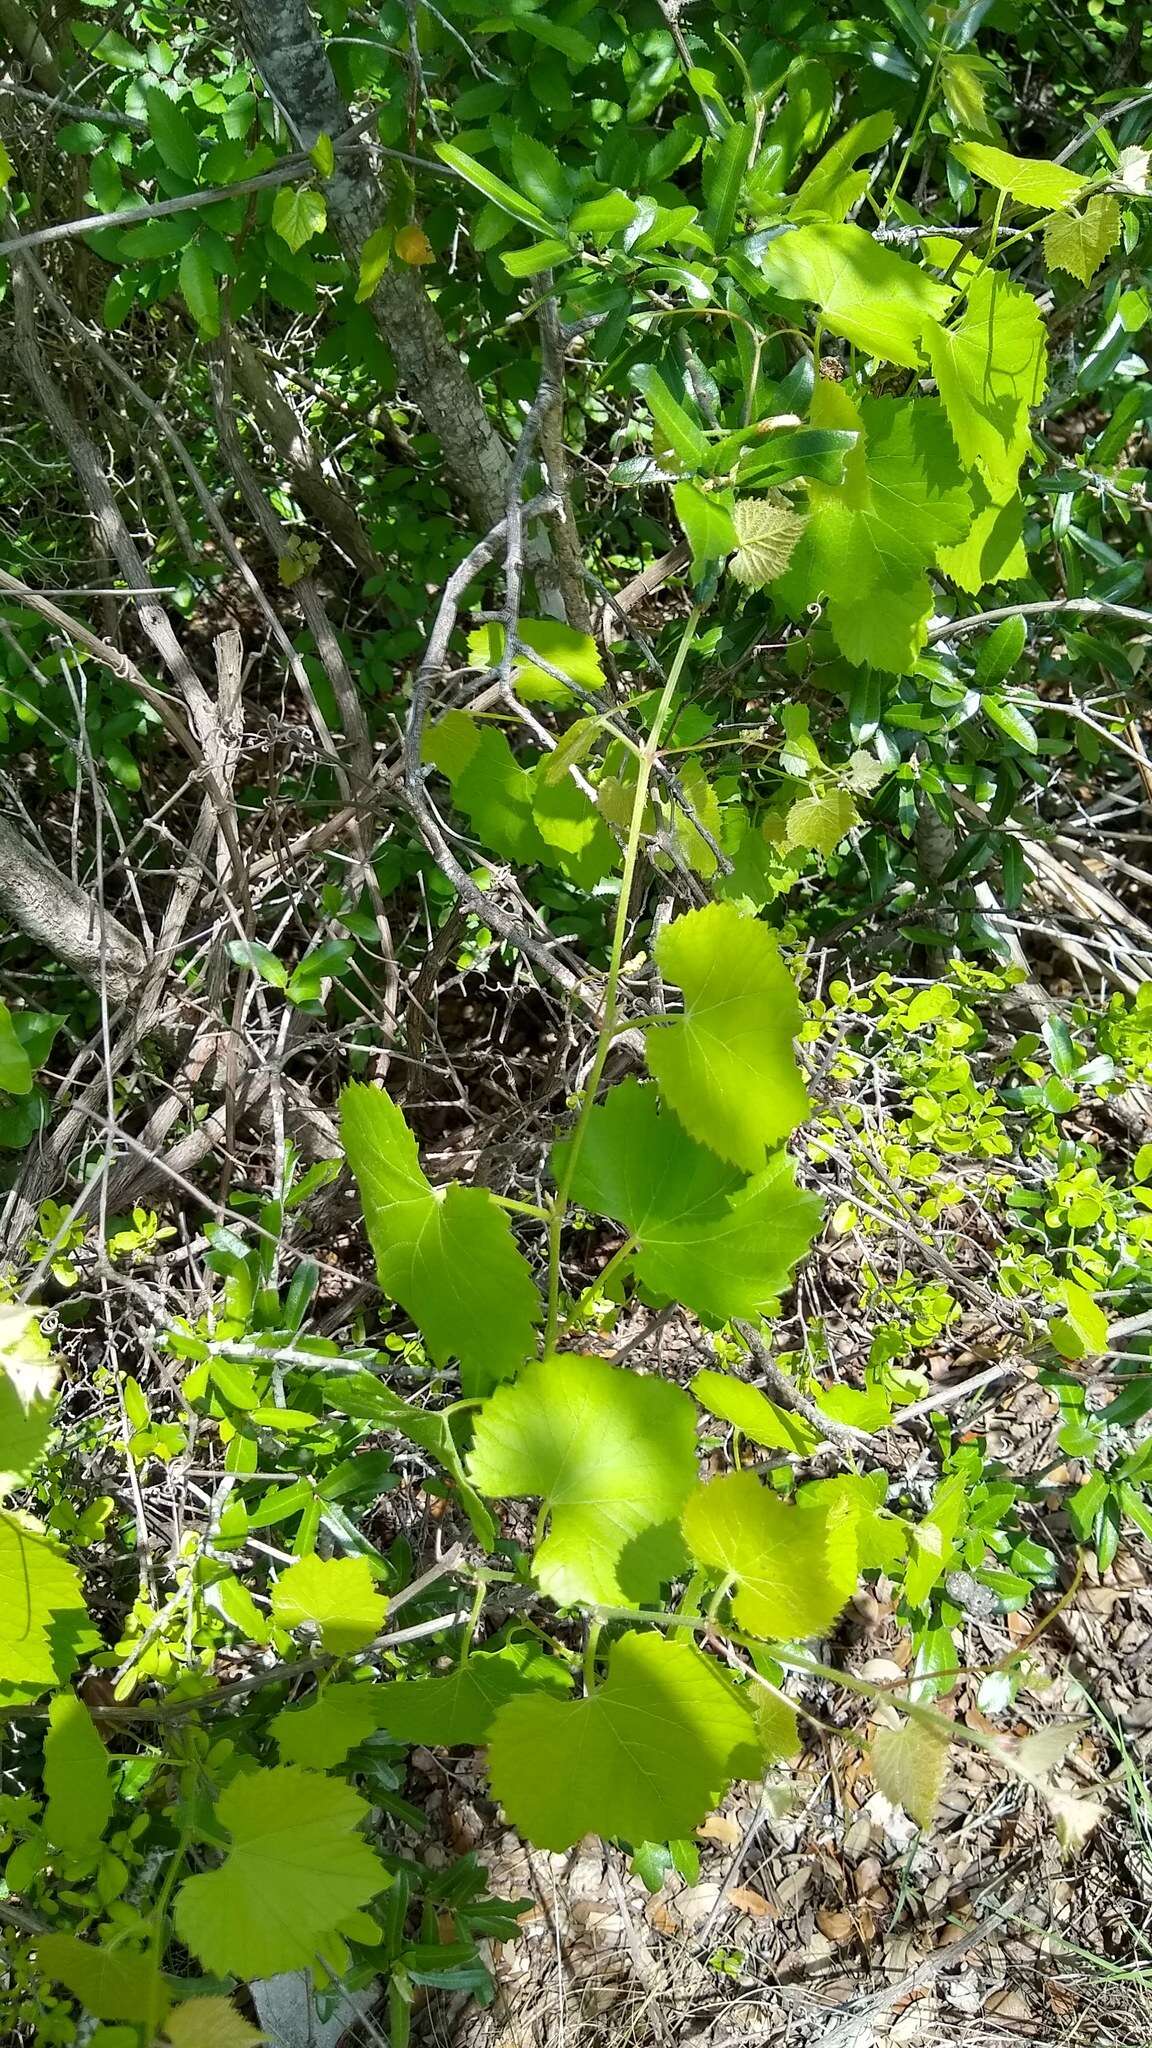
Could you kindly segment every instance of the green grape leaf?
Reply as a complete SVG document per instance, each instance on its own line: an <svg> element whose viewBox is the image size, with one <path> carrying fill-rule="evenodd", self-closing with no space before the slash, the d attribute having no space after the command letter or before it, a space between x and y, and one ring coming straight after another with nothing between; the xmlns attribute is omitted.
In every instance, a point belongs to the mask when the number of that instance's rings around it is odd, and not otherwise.
<svg viewBox="0 0 1152 2048"><path fill-rule="evenodd" d="M283 1708L273 1719L269 1728L278 1745L281 1761L319 1770L330 1769L342 1763L352 1750L378 1729L380 1722L380 1687L374 1682L336 1681L328 1684L309 1703Z"/></svg>
<svg viewBox="0 0 1152 2048"><path fill-rule="evenodd" d="M908 1719L897 1728L879 1728L873 1739L870 1755L870 1770L878 1788L893 1805L899 1805L922 1829L929 1829L934 1818L948 1765L949 1742L948 1733L918 1719Z"/></svg>
<svg viewBox="0 0 1152 2048"><path fill-rule="evenodd" d="M992 494L1012 490L1031 441L1030 408L1040 404L1046 387L1047 355L1044 322L1033 294L998 272L984 270L972 284L962 318L951 328L937 327L927 333L926 344L932 370L961 459L967 465L979 469Z"/></svg>
<svg viewBox="0 0 1152 2048"><path fill-rule="evenodd" d="M533 1644L516 1644L500 1650L474 1653L450 1675L413 1679L397 1679L378 1689L378 1724L391 1741L447 1748L485 1743L498 1708L513 1697L541 1692L568 1693L573 1679L565 1665Z"/></svg>
<svg viewBox="0 0 1152 2048"><path fill-rule="evenodd" d="M0 1089L10 1094L25 1095L32 1090L34 1070L27 1051L16 1031L7 1005L0 1001Z"/></svg>
<svg viewBox="0 0 1152 2048"><path fill-rule="evenodd" d="M757 1388L728 1374L704 1368L691 1383L692 1394L709 1412L726 1420L752 1441L766 1448L780 1449L803 1456L809 1455L823 1440L819 1432L802 1417L784 1409L771 1401Z"/></svg>
<svg viewBox="0 0 1152 2048"><path fill-rule="evenodd" d="M170 2048L253 2048L270 2038L240 2014L230 1999L220 1996L193 1996L170 2012L165 2023L165 2040Z"/></svg>
<svg viewBox="0 0 1152 2048"><path fill-rule="evenodd" d="M587 1699L566 1702L540 1695L510 1700L497 1714L489 1741L489 1770L493 1790L513 1824L537 1847L562 1852L587 1833L622 1837L633 1844L687 1837L722 1797L733 1777L760 1775L760 1752L753 1715L722 1674L691 1645L633 1631L611 1645L607 1678Z"/></svg>
<svg viewBox="0 0 1152 2048"><path fill-rule="evenodd" d="M731 904L715 903L675 918L661 930L655 952L662 975L684 991L684 1016L650 1028L646 1035L646 1061L663 1097L695 1139L749 1172L764 1167L766 1151L804 1120L811 1107L791 1043L802 1021L794 983L766 926Z"/></svg>
<svg viewBox="0 0 1152 2048"><path fill-rule="evenodd" d="M781 577L787 569L807 523L805 515L795 510L780 493L765 497L741 499L735 505L733 518L738 548L729 565L729 573L739 582L756 591Z"/></svg>
<svg viewBox="0 0 1152 2048"><path fill-rule="evenodd" d="M163 2017L169 1999L152 1954L100 1947L64 1933L50 1932L36 1937L36 1953L39 1970L51 1981L62 1983L90 2014L102 2020L139 2022Z"/></svg>
<svg viewBox="0 0 1152 2048"><path fill-rule="evenodd" d="M934 600L927 572L942 545L960 540L969 530L973 490L964 475L941 401L929 399L863 399L858 407L844 387L827 381L819 383L812 406L812 424L857 429L859 437L846 459L843 481L837 486L811 482L809 523L786 579L777 588L794 615L826 593L828 621L838 648L849 661L902 674L910 671L923 646Z"/></svg>
<svg viewBox="0 0 1152 2048"><path fill-rule="evenodd" d="M785 845L789 848L804 848L828 857L860 822L860 814L849 792L844 789L829 788L820 795L802 798L790 806L785 819Z"/></svg>
<svg viewBox="0 0 1152 2048"><path fill-rule="evenodd" d="M589 1116L572 1186L573 1197L582 1207L614 1217L638 1240L633 1262L638 1277L657 1294L681 1301L698 1314L723 1321L737 1315L756 1316L767 1312L787 1285L792 1268L809 1246L821 1213L818 1199L796 1190L791 1163L782 1153L771 1159L762 1173L748 1179L689 1137L677 1118L661 1110L656 1089L631 1077L611 1090ZM564 1174L569 1141L555 1147L554 1171L558 1181Z"/></svg>
<svg viewBox="0 0 1152 2048"><path fill-rule="evenodd" d="M433 1189L420 1168L415 1142L400 1111L384 1090L352 1083L341 1096L342 1132L349 1162L357 1180L381 1286L414 1317L436 1365L458 1357L465 1394L477 1395L515 1372L533 1348L541 1302L529 1268L516 1246L506 1217L486 1190L452 1185Z"/></svg>
<svg viewBox="0 0 1152 2048"><path fill-rule="evenodd" d="M291 1630L307 1623L317 1627L324 1651L339 1655L365 1647L380 1632L388 1603L377 1590L366 1556L325 1559L309 1554L283 1571L272 1588L272 1612L278 1625Z"/></svg>
<svg viewBox="0 0 1152 2048"><path fill-rule="evenodd" d="M17 1481L27 1475L41 1454L50 1434L55 1408L54 1392L58 1371L49 1342L43 1337L38 1319L32 1310L8 1304L0 1305L0 1499L10 1492Z"/></svg>
<svg viewBox="0 0 1152 2048"><path fill-rule="evenodd" d="M942 318L955 296L954 289L935 280L926 271L879 244L859 226L818 223L774 237L760 257L760 269L769 286L784 298L816 303L827 327L869 353L909 368L919 368L923 360L920 343L926 327Z"/></svg>
<svg viewBox="0 0 1152 2048"><path fill-rule="evenodd" d="M325 230L327 219L326 203L322 194L309 187L284 186L277 192L272 211L272 228L295 254L311 239Z"/></svg>
<svg viewBox="0 0 1152 2048"><path fill-rule="evenodd" d="M454 805L470 820L484 846L506 859L517 863L539 863L547 859L547 849L533 817L534 773L518 762L504 734L491 726L482 726L463 711L451 711L438 721L425 735L423 759L437 767L451 784Z"/></svg>
<svg viewBox="0 0 1152 2048"><path fill-rule="evenodd" d="M976 594L988 584L1023 578L1029 574L1029 561L1023 545L1023 499L1015 482L991 494L976 476L973 485L974 515L963 541L937 550L937 567L963 590Z"/></svg>
<svg viewBox="0 0 1152 2048"><path fill-rule="evenodd" d="M0 1698L31 1698L67 1680L78 1663L82 1648L97 1643L84 1606L79 1577L59 1545L30 1517L11 1510L0 1510Z"/></svg>
<svg viewBox="0 0 1152 2048"><path fill-rule="evenodd" d="M343 1923L362 1910L387 1881L386 1873L358 1831L370 1810L366 1801L341 1782L288 1765L246 1771L230 1783L217 1801L216 1818L232 1839L221 1866L186 1879L176 1896L174 1918L177 1934L210 1973L248 1979L310 1968Z"/></svg>
<svg viewBox="0 0 1152 2048"><path fill-rule="evenodd" d="M974 175L1026 206L1047 211L1067 206L1091 182L1081 175L1043 159L1022 158L1000 148L976 142L953 145L953 155Z"/></svg>
<svg viewBox="0 0 1152 2048"><path fill-rule="evenodd" d="M855 1566L851 1573L853 1582L859 1570L881 1570L891 1573L902 1561L908 1549L908 1527L900 1518L884 1511L887 1483L883 1471L860 1475L841 1475L831 1479L809 1482L798 1489L795 1500L801 1512L814 1511L825 1517L830 1529L846 1520L850 1524L855 1547Z"/></svg>
<svg viewBox="0 0 1152 2048"><path fill-rule="evenodd" d="M833 1543L831 1518L786 1504L767 1490L752 1472L738 1472L719 1477L698 1488L684 1509L683 1528L687 1544L699 1563L735 1580L733 1611L739 1625L755 1635L772 1640L796 1639L823 1633L842 1610L855 1582L843 1567L841 1546Z"/></svg>
<svg viewBox="0 0 1152 2048"><path fill-rule="evenodd" d="M52 1700L44 1749L44 1783L47 1800L44 1821L46 1836L58 1849L79 1853L97 1845L113 1812L114 1798L107 1750L83 1701L73 1693L63 1693Z"/></svg>
<svg viewBox="0 0 1152 2048"><path fill-rule="evenodd" d="M594 694L602 688L605 680L598 650L592 637L555 620L519 619L516 638L580 687L575 693L542 668L536 666L518 650L511 670L516 691L526 701L546 701L563 708L572 708L574 695L584 691ZM479 667L496 668L504 648L504 626L491 621L468 635L469 659Z"/></svg>
<svg viewBox="0 0 1152 2048"><path fill-rule="evenodd" d="M699 579L714 561L725 558L736 548L738 538L731 508L724 495L707 492L691 481L686 480L673 485L673 500L678 520L691 550L693 578Z"/></svg>
<svg viewBox="0 0 1152 2048"><path fill-rule="evenodd" d="M674 1575L684 1559L676 1522L696 1480L695 1413L687 1394L665 1381L643 1377L591 1356L564 1354L528 1365L513 1385L498 1389L479 1412L468 1470L479 1491L492 1496L540 1497L549 1516L548 1531L535 1553L534 1571L542 1590L562 1605L582 1600L627 1606L658 1597L661 1584Z"/></svg>
<svg viewBox="0 0 1152 2048"><path fill-rule="evenodd" d="M1043 241L1045 259L1049 269L1062 268L1087 286L1120 239L1121 219L1118 201L1112 194L1098 193L1090 196L1081 214L1055 214L1045 225Z"/></svg>
<svg viewBox="0 0 1152 2048"><path fill-rule="evenodd" d="M567 773L558 778L549 772L553 756L544 756L533 771L532 816L536 828L545 845L549 864L561 868L581 889L590 890L617 866L616 844L593 801Z"/></svg>
<svg viewBox="0 0 1152 2048"><path fill-rule="evenodd" d="M748 1694L764 1756L767 1762L783 1762L798 1754L802 1746L795 1712L788 1704L763 1688L753 1685Z"/></svg>

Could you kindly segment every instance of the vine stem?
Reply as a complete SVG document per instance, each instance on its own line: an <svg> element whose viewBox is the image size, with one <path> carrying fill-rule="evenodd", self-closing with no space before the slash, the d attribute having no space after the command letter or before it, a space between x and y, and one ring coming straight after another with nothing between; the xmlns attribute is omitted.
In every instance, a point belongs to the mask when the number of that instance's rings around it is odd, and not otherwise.
<svg viewBox="0 0 1152 2048"><path fill-rule="evenodd" d="M548 1308L545 1335L545 1352L553 1350L558 1337L561 1238L581 1151L617 1025L621 973L652 772L659 753L660 742L703 609L696 604L688 619L660 697L647 739L639 752L636 788L632 808L595 1055L582 1093L578 1118L568 1145L564 1168L553 1202L549 1222Z"/></svg>
<svg viewBox="0 0 1152 2048"><path fill-rule="evenodd" d="M596 1656L603 1622L595 1618L588 1620L583 1655L583 1678L585 1693L590 1696L596 1689Z"/></svg>

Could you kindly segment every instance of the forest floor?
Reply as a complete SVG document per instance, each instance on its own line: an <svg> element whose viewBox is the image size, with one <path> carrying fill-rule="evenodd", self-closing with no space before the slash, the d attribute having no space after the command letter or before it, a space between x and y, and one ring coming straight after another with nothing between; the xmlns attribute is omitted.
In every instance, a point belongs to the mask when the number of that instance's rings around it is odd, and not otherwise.
<svg viewBox="0 0 1152 2048"><path fill-rule="evenodd" d="M1077 1860L1067 1860L1031 1794L1003 1779L981 1754L955 1744L938 1820L928 1837L875 1790L858 1753L832 1687L812 1680L802 1698L830 1732L807 1731L804 1753L758 1786L741 1785L699 1831L700 1879L691 1885L673 1873L655 1895L631 1871L628 1857L591 1837L563 1856L527 1849L488 1799L481 1757L413 1752L410 1791L424 1782L425 1860L477 1850L499 1895L531 1898L519 1939L491 1956L498 1994L490 2009L434 1998L421 2015L420 2038L441 2048L625 2048L740 2048L740 2044L858 2048L1026 2042L1143 2048L1152 2030L1152 1551L1137 1536L1102 1575L1089 1556L1081 1580L1038 1633L1035 1615L969 1615L963 1654L974 1675L960 1680L947 1705L959 1721L990 1731L977 1703L978 1675L1028 1644L1049 1680L1039 1717L1018 1711L1010 1731L1023 1737L1055 1720L1080 1724L1064 1771L1075 1790L1104 1800L1106 1815ZM872 1677L894 1676L909 1653L882 1581L855 1601L826 1653L846 1670ZM991 1450L1019 1469L1051 1463L1059 1417L1051 1396L1025 1379L983 1413ZM689 1331L664 1331L666 1352L694 1348ZM943 1345L932 1369L943 1377L949 1347Z"/></svg>

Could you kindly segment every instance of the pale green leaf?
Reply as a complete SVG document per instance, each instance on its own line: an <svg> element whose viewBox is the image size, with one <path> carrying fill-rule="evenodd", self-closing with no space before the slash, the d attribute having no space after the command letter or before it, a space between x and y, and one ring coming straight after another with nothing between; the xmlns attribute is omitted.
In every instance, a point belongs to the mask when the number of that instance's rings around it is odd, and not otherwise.
<svg viewBox="0 0 1152 2048"><path fill-rule="evenodd" d="M986 105L987 86L998 78L996 70L987 61L968 51L944 50L941 81L945 103L958 126L974 136L991 135L995 132L989 120Z"/></svg>
<svg viewBox="0 0 1152 2048"><path fill-rule="evenodd" d="M107 1751L84 1702L73 1693L63 1693L52 1700L44 1749L44 1784L47 1797L44 1824L48 1840L61 1850L79 1853L92 1848L99 1842L113 1811L114 1798Z"/></svg>
<svg viewBox="0 0 1152 2048"><path fill-rule="evenodd" d="M822 218L836 222L841 221L867 188L872 172L851 169L861 156L880 150L890 140L895 128L895 115L886 110L872 114L857 122L826 152L805 179L788 206L789 216L794 221Z"/></svg>
<svg viewBox="0 0 1152 2048"><path fill-rule="evenodd" d="M785 845L790 848L804 848L825 856L831 855L860 821L860 815L850 793L846 789L829 788L820 795L802 798L789 808L785 822Z"/></svg>
<svg viewBox="0 0 1152 2048"><path fill-rule="evenodd" d="M1102 1354L1108 1347L1108 1319L1103 1309L1087 1291L1072 1281L1058 1282L1057 1291L1064 1306L1064 1314L1053 1319L1049 1326L1049 1338L1062 1357L1072 1361Z"/></svg>
<svg viewBox="0 0 1152 2048"><path fill-rule="evenodd" d="M657 1294L681 1301L699 1314L718 1321L768 1313L787 1284L796 1261L807 1251L821 1215L818 1198L797 1191L790 1162L782 1153L771 1159L763 1172L749 1179L688 1136L678 1118L660 1108L656 1089L630 1078L612 1089L589 1117L572 1187L573 1198L586 1208L614 1217L638 1240L633 1262L638 1277ZM554 1171L559 1179L564 1170L568 1147L564 1142L556 1147Z"/></svg>
<svg viewBox="0 0 1152 2048"><path fill-rule="evenodd" d="M966 465L978 467L994 495L1014 488L1020 466L1031 443L1030 408L1040 405L1046 386L1047 355L1044 323L1033 294L998 272L986 270L973 282L963 315L954 327L930 329L925 339L930 363L960 456Z"/></svg>
<svg viewBox="0 0 1152 2048"><path fill-rule="evenodd" d="M219 335L221 322L219 290L208 255L199 242L191 242L184 248L179 267L179 284L181 293L201 335L208 339Z"/></svg>
<svg viewBox="0 0 1152 2048"><path fill-rule="evenodd" d="M177 1934L210 1973L247 1979L310 1968L346 1919L362 1910L387 1881L386 1873L358 1830L369 1813L368 1803L342 1782L288 1765L245 1771L228 1785L216 1804L216 1818L232 1839L222 1864L185 1880L176 1897L174 1919Z"/></svg>
<svg viewBox="0 0 1152 2048"><path fill-rule="evenodd" d="M414 1140L399 1109L384 1091L351 1083L341 1097L342 1132L349 1161L358 1183L381 1285L418 1323L436 1365L457 1357L465 1392L474 1395L515 1371L532 1350L541 1302L529 1268L515 1243L506 1217L486 1190L455 1184L434 1190L421 1170Z"/></svg>
<svg viewBox="0 0 1152 2048"><path fill-rule="evenodd" d="M4 1509L0 1513L0 1693L10 1698L33 1697L67 1680L79 1660L80 1649L94 1640L84 1605L79 1577L59 1545L31 1517Z"/></svg>
<svg viewBox="0 0 1152 2048"><path fill-rule="evenodd" d="M560 1852L588 1834L622 1837L633 1844L688 1837L723 1796L733 1777L759 1775L761 1754L753 1715L721 1673L691 1645L633 1631L612 1644L607 1677L593 1694L576 1702L539 1696L511 1700L498 1712L489 1741L489 1770L493 1791L513 1824L536 1846Z"/></svg>
<svg viewBox="0 0 1152 2048"><path fill-rule="evenodd" d="M712 562L725 557L737 546L738 538L732 511L721 496L703 490L693 482L686 480L673 486L673 500L677 516L692 553L692 573L695 578L702 576Z"/></svg>
<svg viewBox="0 0 1152 2048"><path fill-rule="evenodd" d="M604 685L604 674L595 640L559 621L522 619L518 622L517 639L584 691L594 694ZM575 693L562 681L517 652L511 672L517 692L525 701L546 701L565 708L572 708ZM496 668L504 648L504 627L491 621L468 635L469 658L478 666Z"/></svg>
<svg viewBox="0 0 1152 2048"><path fill-rule="evenodd" d="M90 2015L103 2020L139 2022L163 2017L169 1998L152 1954L119 1947L112 1949L62 1933L48 1932L36 1938L36 1961L41 1974L51 1981L62 1983Z"/></svg>
<svg viewBox="0 0 1152 2048"><path fill-rule="evenodd" d="M813 424L859 431L838 486L811 482L809 524L779 592L794 613L826 594L828 621L839 649L849 661L902 674L910 671L924 644L934 599L927 573L940 548L968 532L973 498L939 399L863 399L858 406L844 387L824 380L818 385L812 408Z"/></svg>
<svg viewBox="0 0 1152 2048"><path fill-rule="evenodd" d="M1015 481L991 493L976 476L973 482L973 516L963 541L938 549L937 566L962 589L975 594L990 584L1023 578L1029 574L1029 562L1023 543L1023 499Z"/></svg>
<svg viewBox="0 0 1152 2048"><path fill-rule="evenodd" d="M568 775L558 778L549 773L552 757L545 755L532 772L532 819L547 851L547 864L557 867L583 890L590 890L616 868L618 858L616 843L606 826L594 800Z"/></svg>
<svg viewBox="0 0 1152 2048"><path fill-rule="evenodd" d="M917 1525L908 1530L909 1554L903 1585L905 1599L910 1607L921 1607L950 1565L955 1554L957 1535L966 1513L966 1481L962 1472L943 1479L936 1486L929 1514Z"/></svg>
<svg viewBox="0 0 1152 2048"><path fill-rule="evenodd" d="M1062 268L1087 286L1120 239L1121 219L1118 201L1112 194L1097 193L1089 197L1081 214L1066 213L1054 215L1046 224L1043 240L1045 259L1049 268Z"/></svg>
<svg viewBox="0 0 1152 2048"><path fill-rule="evenodd" d="M728 566L731 576L751 589L760 589L781 577L787 569L807 523L805 515L799 512L780 493L760 498L738 499L732 516L739 548Z"/></svg>
<svg viewBox="0 0 1152 2048"><path fill-rule="evenodd" d="M255 2044L266 2041L269 2037L241 2015L230 1999L222 1996L193 1996L171 2010L165 2023L165 2039L170 2048L255 2048Z"/></svg>
<svg viewBox="0 0 1152 2048"><path fill-rule="evenodd" d="M34 1310L0 1302L0 1499L10 1492L18 1480L28 1475L48 1440L55 1409L54 1391L59 1370Z"/></svg>
<svg viewBox="0 0 1152 2048"><path fill-rule="evenodd" d="M954 145L953 154L976 177L1002 191L1026 206L1046 210L1062 208L1070 203L1091 182L1082 176L1047 160L1018 157L1003 149L979 142L967 142Z"/></svg>
<svg viewBox="0 0 1152 2048"><path fill-rule="evenodd" d="M272 211L272 227L294 252L298 252L309 240L323 231L328 220L324 196L312 187L286 185L277 192Z"/></svg>
<svg viewBox="0 0 1152 2048"><path fill-rule="evenodd" d="M752 1441L766 1448L783 1450L803 1456L809 1455L823 1440L819 1432L802 1417L775 1404L759 1389L726 1373L705 1368L692 1381L691 1390L697 1400L712 1413L727 1421Z"/></svg>
<svg viewBox="0 0 1152 2048"><path fill-rule="evenodd" d="M850 1576L854 1579L858 1571L877 1570L891 1573L904 1557L908 1548L909 1532L905 1522L883 1509L888 1484L882 1471L863 1475L843 1474L831 1479L808 1482L797 1490L796 1503L802 1512L817 1512L825 1516L830 1532L846 1525L851 1536L856 1560ZM824 1405L819 1389L815 1397Z"/></svg>
<svg viewBox="0 0 1152 2048"><path fill-rule="evenodd" d="M0 1001L0 1089L10 1094L25 1095L31 1091L33 1080L33 1067L26 1050L17 1034L7 1005Z"/></svg>
<svg viewBox="0 0 1152 2048"><path fill-rule="evenodd" d="M694 1406L686 1394L666 1381L641 1376L591 1356L565 1353L527 1366L513 1385L498 1389L479 1412L468 1470L475 1485L488 1496L540 1497L548 1518L547 1533L535 1552L534 1571L541 1588L561 1605L582 1601L630 1605L658 1597L660 1585L675 1574L684 1558L676 1523L696 1479Z"/></svg>
<svg viewBox="0 0 1152 2048"><path fill-rule="evenodd" d="M0 141L0 194L6 193L15 175L15 169L11 158L4 144ZM61 144L64 131L59 129L56 136L57 145ZM103 140L103 131L98 129L97 136L99 140Z"/></svg>
<svg viewBox="0 0 1152 2048"><path fill-rule="evenodd" d="M941 319L956 294L914 263L875 242L862 228L818 223L776 236L767 246L759 262L767 284L784 298L816 304L827 327L869 353L913 369L922 363L920 342L927 326Z"/></svg>
<svg viewBox="0 0 1152 2048"><path fill-rule="evenodd" d="M272 1589L272 1614L281 1628L293 1629L308 1623L318 1629L323 1650L340 1655L365 1647L381 1630L388 1602L377 1590L367 1559L362 1556L326 1559L310 1554L283 1570Z"/></svg>
<svg viewBox="0 0 1152 2048"><path fill-rule="evenodd" d="M1130 145L1121 150L1115 172L1116 181L1130 194L1140 197L1147 196L1149 189L1149 170L1152 157L1147 149L1134 145Z"/></svg>
<svg viewBox="0 0 1152 2048"><path fill-rule="evenodd" d="M360 304L371 300L381 279L390 266L395 230L387 223L377 228L367 237L360 251L359 273L356 292L356 302Z"/></svg>
<svg viewBox="0 0 1152 2048"><path fill-rule="evenodd" d="M908 1719L897 1728L880 1728L873 1738L869 1765L877 1787L893 1805L899 1805L922 1829L929 1829L934 1818L948 1763L949 1741L947 1732L919 1719Z"/></svg>
<svg viewBox="0 0 1152 2048"><path fill-rule="evenodd" d="M663 1096L693 1137L723 1157L754 1172L764 1166L766 1152L808 1115L809 1102L792 1045L802 1019L795 987L768 928L730 904L712 904L683 915L662 928L655 951L662 975L684 991L684 1015L648 1029L645 1058Z"/></svg>
<svg viewBox="0 0 1152 2048"><path fill-rule="evenodd" d="M335 153L332 139L328 134L321 132L309 150L311 160L323 178L328 179L332 177L335 167Z"/></svg>
<svg viewBox="0 0 1152 2048"><path fill-rule="evenodd" d="M320 1770L330 1769L342 1763L352 1750L378 1729L380 1722L380 1687L374 1682L337 1681L326 1684L315 1698L305 1704L284 1708L271 1720L270 1731L277 1743L282 1761Z"/></svg>
<svg viewBox="0 0 1152 2048"><path fill-rule="evenodd" d="M786 1504L761 1484L753 1472L735 1472L710 1481L696 1490L683 1513L683 1530L689 1548L699 1563L734 1581L733 1611L738 1624L753 1634L769 1640L797 1639L824 1633L841 1611L852 1589L831 1541L829 1517Z"/></svg>

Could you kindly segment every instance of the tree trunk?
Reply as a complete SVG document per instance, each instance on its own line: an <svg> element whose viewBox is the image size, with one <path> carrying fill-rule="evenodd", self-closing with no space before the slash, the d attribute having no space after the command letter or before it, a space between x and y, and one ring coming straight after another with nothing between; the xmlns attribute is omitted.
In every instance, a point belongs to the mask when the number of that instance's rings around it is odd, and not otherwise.
<svg viewBox="0 0 1152 2048"><path fill-rule="evenodd" d="M452 345L415 269L397 261L383 274L372 301L372 312L390 349L407 392L442 445L446 474L481 532L486 532L505 515L510 459L457 350ZM300 146L309 148L322 132L335 139L352 125L321 37L305 0L241 0L240 14L252 58ZM358 272L362 247L380 220L384 195L363 151L341 151L325 188L330 216L353 267Z"/></svg>
<svg viewBox="0 0 1152 2048"><path fill-rule="evenodd" d="M11 823L0 817L0 912L55 959L64 963L92 988L99 989L104 977L110 1001L115 1007L127 1001L138 987L147 963L144 950L134 937L45 856L33 849Z"/></svg>

